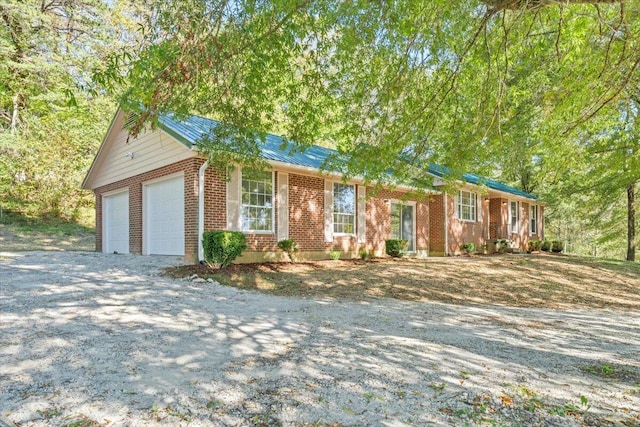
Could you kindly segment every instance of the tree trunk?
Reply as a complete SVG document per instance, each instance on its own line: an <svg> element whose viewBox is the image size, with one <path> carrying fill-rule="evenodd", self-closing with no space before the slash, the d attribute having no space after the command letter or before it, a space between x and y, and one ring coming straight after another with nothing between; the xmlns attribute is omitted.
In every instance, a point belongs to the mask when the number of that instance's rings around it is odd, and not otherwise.
<svg viewBox="0 0 640 427"><path fill-rule="evenodd" d="M626 261L635 261L635 192L635 182L632 183L627 186L627 204L628 212L627 217L628 221L627 228L627 252Z"/></svg>
<svg viewBox="0 0 640 427"><path fill-rule="evenodd" d="M15 94L13 98L13 108L11 122L11 133L15 133L18 127L19 113L20 102L20 98L19 94Z"/></svg>

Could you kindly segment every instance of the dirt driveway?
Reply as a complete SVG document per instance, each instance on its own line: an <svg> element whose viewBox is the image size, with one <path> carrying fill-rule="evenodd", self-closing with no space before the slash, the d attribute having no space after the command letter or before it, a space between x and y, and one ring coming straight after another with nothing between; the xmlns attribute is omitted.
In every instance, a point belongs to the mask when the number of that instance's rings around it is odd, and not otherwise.
<svg viewBox="0 0 640 427"><path fill-rule="evenodd" d="M213 284L171 279L156 275L161 267L179 263L175 258L110 255L76 252L29 252L0 255L0 411L19 426L204 425L503 425L636 425L640 424L640 316L637 312L587 309L563 310L485 306L478 307L386 299L358 301L271 296Z"/></svg>

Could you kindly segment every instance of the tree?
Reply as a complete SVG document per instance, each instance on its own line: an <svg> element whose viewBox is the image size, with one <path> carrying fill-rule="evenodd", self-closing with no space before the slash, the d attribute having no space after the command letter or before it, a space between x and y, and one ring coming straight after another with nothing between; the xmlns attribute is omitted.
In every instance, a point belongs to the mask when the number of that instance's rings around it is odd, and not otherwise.
<svg viewBox="0 0 640 427"><path fill-rule="evenodd" d="M508 74L518 65L541 54L543 68L558 74L545 96L558 104L557 110L566 112L568 102L574 115L565 118L574 126L594 115L616 95L625 81L637 80L638 57L638 7L610 1L572 2L566 5L544 1L434 1L424 5L410 0L390 3L350 2L338 6L329 1L271 2L267 3L184 0L170 6L162 2L150 3L154 13L147 18L146 42L151 45L130 62L123 77L121 67L128 57L113 60L111 72L122 84L122 106L142 112L134 133L161 112L198 113L214 116L232 127L224 129L225 136L237 131L240 153L256 153L245 141L249 129L258 132L276 131L303 144L329 138L348 158L346 171L382 179L389 168L399 168L398 155L410 153L419 168L426 158L461 167L482 159L470 154L485 135L499 133ZM625 38L618 37L623 28ZM215 158L216 147L210 147Z"/></svg>
<svg viewBox="0 0 640 427"><path fill-rule="evenodd" d="M611 209L618 206L619 216L623 218L626 216L626 221L617 221L609 225L609 230L613 231L612 235L623 234L615 232L621 228L618 224L626 224L627 243L626 248L626 260L635 261L636 237L636 220L635 216L636 204L636 186L640 179L640 122L639 111L640 105L634 99L634 94L626 99L622 99L616 103L616 108L611 108L609 112L611 119L597 136L590 138L587 144L587 152L592 162L591 172L593 176L591 180L592 192L594 188L603 200L603 206ZM621 199L626 201L626 210L625 203L615 203Z"/></svg>
<svg viewBox="0 0 640 427"><path fill-rule="evenodd" d="M125 7L116 2L110 10L102 0L29 1L3 0L0 4L0 197L3 210L16 210L19 214L32 218L48 217L69 220L77 219L81 208L91 206L91 196L80 191L81 180L89 165L115 105L102 94L89 94L90 69L112 49L122 44L114 30L116 24L128 22L116 8Z"/></svg>
<svg viewBox="0 0 640 427"><path fill-rule="evenodd" d="M611 115L607 112L640 87L640 6L638 2L607 0L494 0L417 2L410 0L390 2L307 0L270 2L210 0L181 0L167 4L158 0L150 2L150 13L144 15L144 35L139 49L114 54L96 76L118 97L122 108L139 113L131 130L134 135L167 111L179 115L199 113L222 121L210 141L202 141L203 152L218 164L256 161L259 151L256 143L268 132L277 132L299 144L320 143L332 145L340 152L324 166L380 183L424 177L430 163L446 164L452 172L449 181L460 177L463 171L485 172L495 170L516 181L527 190L550 188L560 182L549 178L566 176L566 167L585 152L591 124Z"/></svg>

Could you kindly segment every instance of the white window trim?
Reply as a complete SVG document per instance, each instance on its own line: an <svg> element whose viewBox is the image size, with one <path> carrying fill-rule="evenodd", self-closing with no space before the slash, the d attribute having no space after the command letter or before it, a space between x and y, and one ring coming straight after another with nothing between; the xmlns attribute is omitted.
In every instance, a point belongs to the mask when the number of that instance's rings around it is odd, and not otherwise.
<svg viewBox="0 0 640 427"><path fill-rule="evenodd" d="M393 204L408 205L413 207L413 228L412 232L413 234L413 246L414 250L406 252L412 254L417 252L417 238L416 234L417 226L416 222L417 212L417 205L416 201L402 201L398 199L389 199L389 211L391 214L391 205Z"/></svg>
<svg viewBox="0 0 640 427"><path fill-rule="evenodd" d="M276 221L275 223L276 204L277 202L275 198L275 174L274 170L270 171L271 175L271 181L272 197L271 220L271 230L246 230L242 228L242 224L244 224L243 215L242 191L243 169L240 172L238 191L238 201L239 199L238 207L239 211L238 213L240 225L241 225L240 230L241 231L246 234L267 235L271 235L275 234L275 229Z"/></svg>
<svg viewBox="0 0 640 427"><path fill-rule="evenodd" d="M530 204L529 215L529 234L530 236L537 235L538 233L539 227L539 223L538 216L539 218L538 206L534 204ZM532 229L531 224L532 217L531 214L532 211L535 211L535 223L536 227L535 230Z"/></svg>
<svg viewBox="0 0 640 427"><path fill-rule="evenodd" d="M464 222L473 223L478 222L478 200L477 193L471 191L463 190L459 190L458 195L454 198L455 206L456 217L459 221ZM465 219L461 218L461 214L460 210L461 204L461 194L463 191L473 196L474 204L474 219ZM470 205L464 205L467 206L472 206Z"/></svg>
<svg viewBox="0 0 640 427"><path fill-rule="evenodd" d="M356 236L358 223L357 222L357 192L356 194L357 188L355 184L345 183L341 181L332 181L331 185L332 195L332 200L331 223L332 221L331 227L333 231L332 234L334 236L344 237L346 236L351 237ZM354 193L354 205L355 211L352 215L354 219L354 225L352 233L343 233L335 232L335 220L334 220L336 212L335 211L335 196L333 196L335 192L335 185L337 184L344 185L353 187ZM343 215L348 215L343 213L337 213Z"/></svg>
<svg viewBox="0 0 640 427"><path fill-rule="evenodd" d="M518 201L510 200L509 203L509 224L508 222L509 227L509 231L511 234L515 234L519 233L520 209L520 204ZM513 227L512 222L512 203L516 203L516 218L515 227Z"/></svg>

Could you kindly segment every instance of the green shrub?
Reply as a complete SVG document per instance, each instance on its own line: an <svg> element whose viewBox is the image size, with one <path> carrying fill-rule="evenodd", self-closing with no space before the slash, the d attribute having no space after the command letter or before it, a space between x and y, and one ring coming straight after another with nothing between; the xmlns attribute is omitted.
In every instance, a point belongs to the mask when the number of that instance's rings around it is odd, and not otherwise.
<svg viewBox="0 0 640 427"><path fill-rule="evenodd" d="M476 251L476 247L475 243L463 243L461 246L462 252L463 250L466 254L470 254L475 252Z"/></svg>
<svg viewBox="0 0 640 427"><path fill-rule="evenodd" d="M537 251L541 250L542 242L543 241L537 240L530 240L528 244L528 248L529 252Z"/></svg>
<svg viewBox="0 0 640 427"><path fill-rule="evenodd" d="M562 241L555 240L551 242L551 251L555 253L559 253L563 251L563 245L564 247L563 241Z"/></svg>
<svg viewBox="0 0 640 427"><path fill-rule="evenodd" d="M280 241L279 241L277 245L279 249L280 249L287 253L288 256L291 262L295 262L294 255L298 251L297 244L293 239L285 239Z"/></svg>
<svg viewBox="0 0 640 427"><path fill-rule="evenodd" d="M333 250L329 252L330 258L332 260L339 260L341 255L341 252L338 250Z"/></svg>
<svg viewBox="0 0 640 427"><path fill-rule="evenodd" d="M547 252L549 252L551 249L551 242L547 240L543 240L541 244L541 250Z"/></svg>
<svg viewBox="0 0 640 427"><path fill-rule="evenodd" d="M367 250L363 248L359 250L359 255L360 259L364 261L365 260L369 257L369 254Z"/></svg>
<svg viewBox="0 0 640 427"><path fill-rule="evenodd" d="M223 268L232 263L247 248L245 235L241 232L237 231L208 231L203 234L203 247L205 260L208 264Z"/></svg>
<svg viewBox="0 0 640 427"><path fill-rule="evenodd" d="M385 241L385 248L386 254L392 257L402 257L406 251L408 247L408 240L398 239L389 239Z"/></svg>
<svg viewBox="0 0 640 427"><path fill-rule="evenodd" d="M496 252L503 253L510 247L510 241L505 239L495 239L494 242Z"/></svg>

